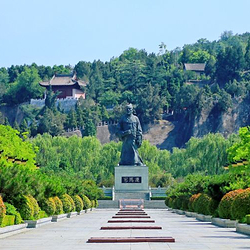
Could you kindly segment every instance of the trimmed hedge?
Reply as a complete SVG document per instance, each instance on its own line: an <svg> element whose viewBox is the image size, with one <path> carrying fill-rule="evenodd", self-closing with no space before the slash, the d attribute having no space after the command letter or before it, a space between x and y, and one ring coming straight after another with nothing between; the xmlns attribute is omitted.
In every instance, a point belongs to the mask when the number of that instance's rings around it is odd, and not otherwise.
<svg viewBox="0 0 250 250"><path fill-rule="evenodd" d="M246 222L249 226L250 224L250 214L248 215L246 215Z"/></svg>
<svg viewBox="0 0 250 250"><path fill-rule="evenodd" d="M47 213L45 211L41 210L39 212L39 219L48 217Z"/></svg>
<svg viewBox="0 0 250 250"><path fill-rule="evenodd" d="M79 212L83 210L83 200L82 199L79 195L75 195L71 198L73 198L75 204L75 208L77 212Z"/></svg>
<svg viewBox="0 0 250 250"><path fill-rule="evenodd" d="M64 210L63 212L63 206L62 201L58 198L60 197L57 196L53 197L53 198L55 205L56 209L55 210L55 215L63 214Z"/></svg>
<svg viewBox="0 0 250 250"><path fill-rule="evenodd" d="M200 193L196 198L193 203L193 205L194 211L200 214L209 215L213 215L217 207L217 202L211 198L211 197L206 194Z"/></svg>
<svg viewBox="0 0 250 250"><path fill-rule="evenodd" d="M202 194L198 193L200 194L194 194L189 198L188 207L189 211L194 212L194 204L195 200Z"/></svg>
<svg viewBox="0 0 250 250"><path fill-rule="evenodd" d="M165 205L169 207L170 207L170 204L169 206L171 197L166 197L165 200Z"/></svg>
<svg viewBox="0 0 250 250"><path fill-rule="evenodd" d="M11 226L15 224L15 215L5 215L0 226L0 227Z"/></svg>
<svg viewBox="0 0 250 250"><path fill-rule="evenodd" d="M69 200L71 204L71 212L75 211L76 209L75 203L73 199L70 195L66 194L67 195Z"/></svg>
<svg viewBox="0 0 250 250"><path fill-rule="evenodd" d="M23 194L20 198L20 200L17 208L20 212L21 216L24 220L29 220L33 219L34 211L33 203L31 201L29 197L30 196L24 195Z"/></svg>
<svg viewBox="0 0 250 250"><path fill-rule="evenodd" d="M39 220L39 216L40 208L37 201L33 196L30 195L28 196L33 207L33 211L34 211L33 215L33 219L37 220L38 218Z"/></svg>
<svg viewBox="0 0 250 250"><path fill-rule="evenodd" d="M66 213L68 213L72 211L72 205L69 198L69 195L65 194L63 195L62 195L60 199L61 199L63 206L63 211Z"/></svg>
<svg viewBox="0 0 250 250"><path fill-rule="evenodd" d="M228 219L232 219L231 211L232 205L233 202L237 195L238 195L243 192L243 189L237 189L239 190L234 190L227 193L223 196L219 204L218 209L219 216L222 218Z"/></svg>
<svg viewBox="0 0 250 250"><path fill-rule="evenodd" d="M6 215L6 207L3 201L1 195L0 197L0 225L1 225L3 220Z"/></svg>
<svg viewBox="0 0 250 250"><path fill-rule="evenodd" d="M15 216L15 220L14 223L15 225L20 224L23 222L23 221L20 214L13 205L10 204L6 202L5 204L6 208L6 215L11 215Z"/></svg>
<svg viewBox="0 0 250 250"><path fill-rule="evenodd" d="M91 208L91 202L87 196L86 195L82 195L83 204L83 208L84 210L87 209Z"/></svg>
<svg viewBox="0 0 250 250"><path fill-rule="evenodd" d="M99 204L97 198L95 201L95 207L98 207Z"/></svg>
<svg viewBox="0 0 250 250"><path fill-rule="evenodd" d="M248 189L242 190L244 191L237 195L232 203L231 211L231 215L233 219L237 219L241 221L243 221L244 217L248 214L250 214L250 188L246 188Z"/></svg>
<svg viewBox="0 0 250 250"><path fill-rule="evenodd" d="M48 216L51 216L55 214L56 210L56 206L53 198L51 197L47 199L43 199L40 203L41 207L41 209L45 211Z"/></svg>
<svg viewBox="0 0 250 250"><path fill-rule="evenodd" d="M188 196L182 196L181 199L181 209L185 211L187 211L188 210L189 198Z"/></svg>

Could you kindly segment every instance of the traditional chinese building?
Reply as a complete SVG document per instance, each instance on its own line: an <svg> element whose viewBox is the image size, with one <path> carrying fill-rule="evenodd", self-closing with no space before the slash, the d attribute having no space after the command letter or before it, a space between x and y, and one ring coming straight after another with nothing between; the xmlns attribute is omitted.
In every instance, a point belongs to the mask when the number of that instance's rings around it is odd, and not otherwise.
<svg viewBox="0 0 250 250"><path fill-rule="evenodd" d="M81 96L84 100L85 98L85 94L83 90L83 87L87 86L86 82L82 81L83 80L78 80L76 74L55 74L49 81L40 83L39 82L40 86L44 87L48 90L51 86L53 92L59 91L60 93L57 98L74 98L79 99Z"/></svg>
<svg viewBox="0 0 250 250"><path fill-rule="evenodd" d="M202 74L202 72L203 74L205 70L205 66L206 64L204 63L185 63L184 66L186 71L192 71L196 73L198 75Z"/></svg>

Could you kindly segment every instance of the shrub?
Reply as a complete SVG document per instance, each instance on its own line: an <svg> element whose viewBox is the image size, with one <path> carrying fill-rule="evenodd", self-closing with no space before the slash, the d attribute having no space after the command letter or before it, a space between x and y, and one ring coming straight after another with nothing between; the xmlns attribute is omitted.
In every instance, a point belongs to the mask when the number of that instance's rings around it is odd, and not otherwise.
<svg viewBox="0 0 250 250"><path fill-rule="evenodd" d="M56 210L55 208L55 214L58 215L63 213L63 206L62 201L59 199L60 198L56 196L54 197L53 198L55 205Z"/></svg>
<svg viewBox="0 0 250 250"><path fill-rule="evenodd" d="M188 211L189 197L187 196L182 196L181 199L181 209L186 211L187 209Z"/></svg>
<svg viewBox="0 0 250 250"><path fill-rule="evenodd" d="M20 214L13 205L10 204L6 202L5 204L6 208L6 215L14 215L15 217L14 224L20 224L22 223L22 219Z"/></svg>
<svg viewBox="0 0 250 250"><path fill-rule="evenodd" d="M15 216L15 225L21 224L23 221L23 220L20 213L18 211L17 214Z"/></svg>
<svg viewBox="0 0 250 250"><path fill-rule="evenodd" d="M72 205L67 194L63 194L65 195L62 195L61 199L63 206L63 210L66 214L67 213L71 212L71 207Z"/></svg>
<svg viewBox="0 0 250 250"><path fill-rule="evenodd" d="M47 213L45 211L41 210L39 212L39 220L40 218L44 218L48 217Z"/></svg>
<svg viewBox="0 0 250 250"><path fill-rule="evenodd" d="M24 195L22 195L19 200L18 206L17 208L20 212L21 216L24 220L28 220L33 219L34 212L34 208L32 203L29 197L30 196Z"/></svg>
<svg viewBox="0 0 250 250"><path fill-rule="evenodd" d="M83 210L83 201L79 195L75 195L74 197L73 195L73 199L75 204L76 211L79 212Z"/></svg>
<svg viewBox="0 0 250 250"><path fill-rule="evenodd" d="M212 215L215 211L217 207L217 202L211 198L211 197L206 194L199 194L199 196L195 199L193 203L194 211L201 214L208 215Z"/></svg>
<svg viewBox="0 0 250 250"><path fill-rule="evenodd" d="M71 204L71 212L76 210L75 202L74 202L73 198L69 195L67 195L69 200Z"/></svg>
<svg viewBox="0 0 250 250"><path fill-rule="evenodd" d="M91 200L91 208L95 208L95 200Z"/></svg>
<svg viewBox="0 0 250 250"><path fill-rule="evenodd" d="M83 209L87 209L91 207L91 202L87 196L86 195L82 195L83 205Z"/></svg>
<svg viewBox="0 0 250 250"><path fill-rule="evenodd" d="M246 222L249 226L250 224L250 214L248 215L246 215Z"/></svg>
<svg viewBox="0 0 250 250"><path fill-rule="evenodd" d="M231 211L231 215L233 219L237 219L241 221L242 221L244 217L248 214L250 214L250 188L246 188L248 189L242 190L244 191L237 195L232 203Z"/></svg>
<svg viewBox="0 0 250 250"><path fill-rule="evenodd" d="M47 199L43 199L40 203L41 207L41 209L45 211L48 216L51 216L55 214L56 210L56 206L53 198L51 197Z"/></svg>
<svg viewBox="0 0 250 250"><path fill-rule="evenodd" d="M173 198L171 197L169 197L167 201L169 207L172 208L173 206Z"/></svg>
<svg viewBox="0 0 250 250"><path fill-rule="evenodd" d="M165 205L168 206L169 202L169 197L166 197L165 200Z"/></svg>
<svg viewBox="0 0 250 250"><path fill-rule="evenodd" d="M30 195L28 196L33 207L33 212L34 210L33 215L33 219L39 219L39 216L40 208L37 202L37 200L32 196Z"/></svg>
<svg viewBox="0 0 250 250"><path fill-rule="evenodd" d="M4 218L6 214L6 207L3 201L1 195L0 197L0 225L1 225Z"/></svg>
<svg viewBox="0 0 250 250"><path fill-rule="evenodd" d="M172 199L172 208L174 209L178 209L179 207L178 197L177 199L176 197Z"/></svg>
<svg viewBox="0 0 250 250"><path fill-rule="evenodd" d="M170 196L167 196L165 199L165 204L166 206L171 207L171 204L170 206L172 199Z"/></svg>
<svg viewBox="0 0 250 250"><path fill-rule="evenodd" d="M172 207L175 209L180 209L181 205L181 201L178 199L180 198L174 197L172 201Z"/></svg>
<svg viewBox="0 0 250 250"><path fill-rule="evenodd" d="M229 192L223 196L219 204L218 209L219 216L222 218L228 219L232 219L231 214L231 212L232 204L237 195L244 191L241 189L237 189L239 190L234 190Z"/></svg>
<svg viewBox="0 0 250 250"><path fill-rule="evenodd" d="M13 215L5 215L0 226L2 227L14 225L15 221L15 216Z"/></svg>
<svg viewBox="0 0 250 250"><path fill-rule="evenodd" d="M200 192L199 194L194 194L189 198L188 207L189 211L194 212L194 203L196 199L200 196Z"/></svg>
<svg viewBox="0 0 250 250"><path fill-rule="evenodd" d="M97 198L95 201L95 207L98 207L99 204Z"/></svg>

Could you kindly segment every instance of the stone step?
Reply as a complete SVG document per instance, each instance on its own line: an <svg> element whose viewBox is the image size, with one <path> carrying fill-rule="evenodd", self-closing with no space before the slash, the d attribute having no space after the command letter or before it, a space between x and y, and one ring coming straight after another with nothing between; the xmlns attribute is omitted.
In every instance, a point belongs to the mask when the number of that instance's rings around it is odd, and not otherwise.
<svg viewBox="0 0 250 250"><path fill-rule="evenodd" d="M108 223L155 223L155 220L109 220Z"/></svg>
<svg viewBox="0 0 250 250"><path fill-rule="evenodd" d="M100 230L121 230L136 229L142 230L146 229L147 230L158 230L163 228L160 226L113 226L111 227L101 227Z"/></svg>
<svg viewBox="0 0 250 250"><path fill-rule="evenodd" d="M144 215L115 215L117 216L112 216L112 218L117 218L115 219L124 218L150 218L150 216Z"/></svg>
<svg viewBox="0 0 250 250"><path fill-rule="evenodd" d="M150 201L144 200L144 208L147 209L166 209L165 201L163 200L152 200ZM98 200L98 204L99 204L98 208L119 208L119 201L105 200ZM127 211L128 211L128 209L124 210Z"/></svg>
<svg viewBox="0 0 250 250"><path fill-rule="evenodd" d="M130 242L175 242L175 239L171 237L92 237L86 242L91 243L113 243Z"/></svg>

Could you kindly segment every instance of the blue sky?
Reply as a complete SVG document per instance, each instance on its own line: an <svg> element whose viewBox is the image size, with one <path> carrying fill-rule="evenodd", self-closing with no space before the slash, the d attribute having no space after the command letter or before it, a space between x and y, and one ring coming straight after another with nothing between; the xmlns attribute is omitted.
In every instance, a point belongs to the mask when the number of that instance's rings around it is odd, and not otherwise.
<svg viewBox="0 0 250 250"><path fill-rule="evenodd" d="M108 61L113 57L117 57L125 50L131 47L139 49L144 49L149 53L153 52L158 53L160 43L164 42L169 50L188 44L194 43L201 38L206 38L211 41L218 40L224 31L232 31L234 35L250 32L250 0L244 0L153 0L47 0L0 0L0 67L8 67L15 65L30 64L34 62L40 65L50 66L64 64L73 66L80 61L90 61L97 60Z"/></svg>

